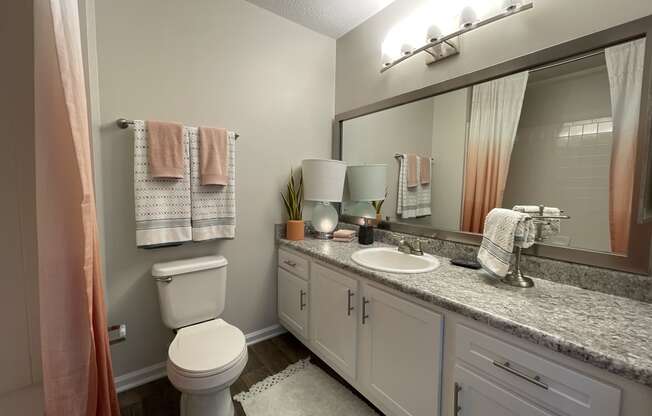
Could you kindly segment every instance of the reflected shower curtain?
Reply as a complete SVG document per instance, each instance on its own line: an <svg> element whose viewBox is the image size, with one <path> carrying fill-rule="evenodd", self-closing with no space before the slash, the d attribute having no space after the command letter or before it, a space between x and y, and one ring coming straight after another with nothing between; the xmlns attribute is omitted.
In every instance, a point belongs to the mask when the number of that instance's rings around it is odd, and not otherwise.
<svg viewBox="0 0 652 416"><path fill-rule="evenodd" d="M610 86L613 126L613 139L610 172L609 214L611 251L617 253L626 253L628 249L634 179L634 171L643 73L645 49L645 38L604 49Z"/></svg>
<svg viewBox="0 0 652 416"><path fill-rule="evenodd" d="M113 382L98 248L97 227L85 85L83 69L79 15L77 0L40 0L34 3L35 21L35 74L36 170L40 320L45 414L49 416L99 416L120 415Z"/></svg>
<svg viewBox="0 0 652 416"><path fill-rule="evenodd" d="M528 71L473 86L470 124L465 169L462 226L462 231L482 233L485 217L491 209L501 206L507 179L512 151L521 112L528 76Z"/></svg>

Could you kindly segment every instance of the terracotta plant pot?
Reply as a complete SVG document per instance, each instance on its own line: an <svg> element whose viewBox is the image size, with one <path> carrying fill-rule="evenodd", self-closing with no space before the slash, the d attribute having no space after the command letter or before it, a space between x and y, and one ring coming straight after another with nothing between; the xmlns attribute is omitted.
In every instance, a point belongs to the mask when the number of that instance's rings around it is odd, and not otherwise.
<svg viewBox="0 0 652 416"><path fill-rule="evenodd" d="M376 213L376 224L380 224L382 221L382 213Z"/></svg>
<svg viewBox="0 0 652 416"><path fill-rule="evenodd" d="M304 240L304 220L291 220L287 222L286 231L286 238L293 241Z"/></svg>

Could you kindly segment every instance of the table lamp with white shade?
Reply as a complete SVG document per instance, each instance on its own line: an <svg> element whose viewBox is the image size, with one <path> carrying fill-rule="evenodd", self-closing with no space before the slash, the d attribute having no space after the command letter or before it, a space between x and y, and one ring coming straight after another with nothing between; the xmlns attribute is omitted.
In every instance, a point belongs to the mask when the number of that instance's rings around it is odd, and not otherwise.
<svg viewBox="0 0 652 416"><path fill-rule="evenodd" d="M302 161L302 170L304 185L304 200L317 202L312 211L312 225L316 233L316 238L326 239L330 239L338 223L338 212L331 203L334 202L341 202L342 198L346 171L346 163L338 160L316 159L307 159Z"/></svg>
<svg viewBox="0 0 652 416"><path fill-rule="evenodd" d="M373 226L369 224L368 219L376 219L376 211L370 202L384 200L386 194L387 164L362 164L362 165L350 165L347 170L347 180L349 191L350 199L354 201L368 203L368 209L362 210L359 214L364 220L359 229L359 242L362 244L369 244L373 243Z"/></svg>

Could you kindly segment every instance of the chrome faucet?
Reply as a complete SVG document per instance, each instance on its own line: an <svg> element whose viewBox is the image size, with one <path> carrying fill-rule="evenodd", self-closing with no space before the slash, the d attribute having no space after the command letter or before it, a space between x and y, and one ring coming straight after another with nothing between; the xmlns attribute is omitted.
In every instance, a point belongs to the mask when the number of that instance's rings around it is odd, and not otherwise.
<svg viewBox="0 0 652 416"><path fill-rule="evenodd" d="M421 246L421 240L415 240L411 243L404 240L400 240L398 247L399 251L406 254L410 254L419 256L423 256L423 252Z"/></svg>

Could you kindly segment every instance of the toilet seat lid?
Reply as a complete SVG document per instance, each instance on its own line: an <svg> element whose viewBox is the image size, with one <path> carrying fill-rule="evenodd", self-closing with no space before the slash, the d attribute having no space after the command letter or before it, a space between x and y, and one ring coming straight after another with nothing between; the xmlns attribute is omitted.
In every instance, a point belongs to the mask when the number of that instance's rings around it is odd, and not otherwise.
<svg viewBox="0 0 652 416"><path fill-rule="evenodd" d="M216 319L199 324L193 325L180 329L169 347L168 356L171 363L184 372L201 374L205 375L219 373L231 367L241 356L246 347L245 335L239 329L227 323L221 319Z"/></svg>

